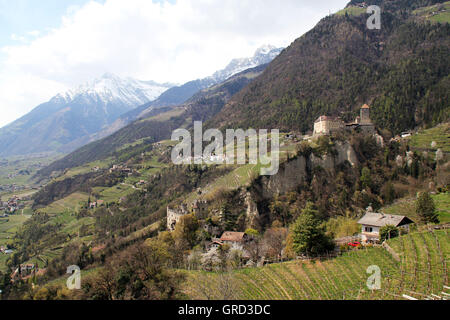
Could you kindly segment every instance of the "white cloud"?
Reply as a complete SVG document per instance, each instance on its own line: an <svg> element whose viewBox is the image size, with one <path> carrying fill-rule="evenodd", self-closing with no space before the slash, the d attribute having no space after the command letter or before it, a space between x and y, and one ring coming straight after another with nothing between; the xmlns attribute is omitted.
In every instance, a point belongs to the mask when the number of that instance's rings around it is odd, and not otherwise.
<svg viewBox="0 0 450 320"><path fill-rule="evenodd" d="M91 2L80 8L72 7L59 28L41 33L37 30L30 32L31 40L14 46L2 47L1 51L5 57L0 73L0 114L5 115L11 107L16 111L16 118L59 91L99 76L105 72L162 82L182 82L206 76L223 67L233 58L252 55L255 49L263 44L286 46L317 23L321 17L344 6L347 1L305 0L179 0L175 3L154 3L148 0L106 0L104 4ZM0 126L7 123L2 116Z"/></svg>
<svg viewBox="0 0 450 320"><path fill-rule="evenodd" d="M38 30L35 30L28 32L28 35L35 37L39 36L40 35L40 31Z"/></svg>

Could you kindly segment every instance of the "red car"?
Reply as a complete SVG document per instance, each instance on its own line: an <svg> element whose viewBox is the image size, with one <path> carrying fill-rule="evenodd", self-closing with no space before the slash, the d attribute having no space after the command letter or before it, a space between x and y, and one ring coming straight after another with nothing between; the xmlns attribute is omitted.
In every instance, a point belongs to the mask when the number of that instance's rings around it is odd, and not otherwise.
<svg viewBox="0 0 450 320"><path fill-rule="evenodd" d="M347 244L352 247L356 247L361 246L361 243L356 241L355 242L351 242Z"/></svg>

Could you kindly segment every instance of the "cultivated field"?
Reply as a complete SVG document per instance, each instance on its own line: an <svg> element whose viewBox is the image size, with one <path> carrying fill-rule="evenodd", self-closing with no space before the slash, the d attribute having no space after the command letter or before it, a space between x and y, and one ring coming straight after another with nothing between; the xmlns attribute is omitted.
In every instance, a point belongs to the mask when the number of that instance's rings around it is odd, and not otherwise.
<svg viewBox="0 0 450 320"><path fill-rule="evenodd" d="M391 245L401 257L401 261L397 262L384 248L369 248L346 253L339 257L327 260L305 261L294 261L270 265L260 268L249 268L235 271L228 275L230 281L222 281L223 274L200 272L188 272L188 280L185 287L185 294L192 299L226 299L231 298L249 300L257 299L268 300L276 300L369 299L403 299L402 294L414 295L418 298L424 298L432 294L441 294L444 285L448 285L448 269L446 264L450 253L449 240L447 231L436 231L410 234L390 241ZM371 291L365 286L370 275L366 272L368 267L374 265L380 268L382 277L381 290Z"/></svg>

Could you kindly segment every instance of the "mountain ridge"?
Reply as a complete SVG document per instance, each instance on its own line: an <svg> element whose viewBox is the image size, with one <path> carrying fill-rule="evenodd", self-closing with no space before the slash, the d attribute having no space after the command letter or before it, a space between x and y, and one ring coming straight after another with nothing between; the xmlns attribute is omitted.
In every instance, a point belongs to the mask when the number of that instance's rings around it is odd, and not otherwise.
<svg viewBox="0 0 450 320"><path fill-rule="evenodd" d="M261 76L234 97L207 126L222 128L232 127L277 128L283 130L310 131L316 118L324 114L340 116L349 121L354 119L361 105L368 103L372 106L373 120L378 127L397 133L420 126L430 126L447 120L450 107L442 101L448 101L450 62L450 47L449 43L450 25L446 23L424 23L417 20L410 10L394 1L378 1L382 8L382 30L369 30L366 25L369 14L353 15L334 15L324 18L310 31L296 40L273 61ZM432 5L438 1L407 1L413 9L423 4Z"/></svg>
<svg viewBox="0 0 450 320"><path fill-rule="evenodd" d="M41 179L50 176L54 172L62 171L69 168L83 165L90 162L107 158L114 155L116 150L125 144L132 143L141 139L146 139L148 143L152 143L162 140L170 138L172 131L182 127L189 128L192 121L206 121L218 113L229 99L252 81L256 77L261 74L268 64L264 64L244 71L235 75L223 82L207 89L202 90L196 94L183 105L171 107L163 107L154 110L147 114L147 118L142 118L131 123L108 136L96 141L90 143L80 148L42 169L37 173L37 177ZM164 115L168 113L168 120L162 121L155 120L153 117ZM175 110L182 111L174 116L170 114Z"/></svg>
<svg viewBox="0 0 450 320"><path fill-rule="evenodd" d="M206 78L192 81L180 86L175 86L169 83L159 84L153 81L142 81L131 78L122 78L110 73L106 73L101 77L85 83L63 93L59 93L48 101L34 108L31 112L10 124L0 129L0 156L20 155L44 152L68 153L88 143L101 139L115 132L135 120L152 113L156 109L171 106L181 105L198 92L202 90L218 84L243 71L269 62L283 50L270 45L266 45L257 49L253 57L247 58L234 59L223 69Z"/></svg>
<svg viewBox="0 0 450 320"><path fill-rule="evenodd" d="M111 74L106 74L99 78L62 93L59 93L48 101L36 107L29 113L10 124L0 129L0 156L38 153L43 152L64 152L71 151L67 148L68 144L74 149L80 146L75 141L96 133L100 129L109 125L125 112L131 110L136 106L156 98L173 85L167 84L160 85L154 82L142 81L130 78L124 79Z"/></svg>

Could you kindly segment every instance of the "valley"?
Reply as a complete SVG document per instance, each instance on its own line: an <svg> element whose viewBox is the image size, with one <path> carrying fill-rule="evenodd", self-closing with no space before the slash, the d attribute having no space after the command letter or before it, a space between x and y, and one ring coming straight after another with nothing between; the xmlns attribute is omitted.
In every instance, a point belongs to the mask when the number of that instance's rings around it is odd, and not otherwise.
<svg viewBox="0 0 450 320"><path fill-rule="evenodd" d="M447 300L450 293L448 275L450 208L450 25L448 19L449 2L432 0L376 0L382 11L383 29L367 30L367 2L352 0L345 8L327 16L288 47L263 46L250 58L235 59L211 76L178 85L123 79L110 74L55 98L0 131L0 183L0 289L4 300L428 300ZM214 138L201 135L201 141L188 142L189 150L217 144L211 155L185 154L170 137L179 128L195 137L194 122L215 133ZM237 135L218 148L227 132L239 129L268 129L270 134L257 142L257 160L252 162L255 137L247 133L241 140ZM66 285L68 265L81 269L81 286L73 291ZM277 167L274 174L260 173L273 164ZM244 164L226 162L237 159L241 148ZM176 165L181 156L190 161Z"/></svg>

